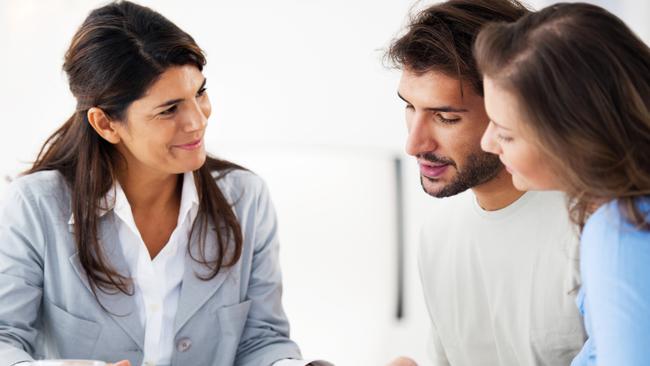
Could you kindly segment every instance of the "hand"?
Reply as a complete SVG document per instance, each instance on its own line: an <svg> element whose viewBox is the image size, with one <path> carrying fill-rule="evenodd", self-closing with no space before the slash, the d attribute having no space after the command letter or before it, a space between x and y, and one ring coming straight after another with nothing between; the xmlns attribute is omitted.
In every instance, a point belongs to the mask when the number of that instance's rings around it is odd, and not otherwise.
<svg viewBox="0 0 650 366"><path fill-rule="evenodd" d="M130 361L126 360L123 360L116 363L108 363L107 366L131 366L131 365Z"/></svg>
<svg viewBox="0 0 650 366"><path fill-rule="evenodd" d="M394 360L386 366L417 366L417 363L413 360L407 357L398 357L398 358Z"/></svg>

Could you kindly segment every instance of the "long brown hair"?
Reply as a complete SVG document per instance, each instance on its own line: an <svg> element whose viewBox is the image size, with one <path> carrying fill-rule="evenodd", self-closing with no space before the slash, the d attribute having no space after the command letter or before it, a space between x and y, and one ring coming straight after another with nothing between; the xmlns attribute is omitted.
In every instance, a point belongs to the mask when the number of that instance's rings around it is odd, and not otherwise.
<svg viewBox="0 0 650 366"><path fill-rule="evenodd" d="M70 89L77 101L76 111L43 145L35 163L25 174L48 170L59 170L71 190L71 209L74 219L74 236L80 260L95 294L98 288L103 291L120 291L126 294L132 294L131 280L116 271L111 265L98 240L98 211L102 199L115 183L117 151L111 144L99 136L88 122L87 113L91 107L99 107L112 119L123 122L126 110L131 103L142 96L167 68L176 65L192 65L202 70L206 62L203 52L191 37L163 16L148 8L126 1L112 3L92 11L75 34L65 56L63 68L68 77ZM193 173L200 203L198 216L192 226L192 234L198 229L200 258L192 258L212 269L210 280L224 267L234 265L240 258L243 243L241 228L230 204L217 186L213 173L217 173L222 177L230 171L241 167L229 162L208 157L204 165ZM217 229L217 243L206 243L208 220L212 220ZM218 258L205 258L206 245L216 245Z"/></svg>
<svg viewBox="0 0 650 366"><path fill-rule="evenodd" d="M629 222L640 228L650 229L650 224L638 204L646 196L650 194L650 49L620 19L603 9L593 5L576 3L553 5L510 24L492 24L482 29L475 44L475 54L480 70L501 87L513 93L518 99L524 114L524 126L536 136L536 142L549 161L572 199L571 210L573 220L582 227L590 214L597 205L617 199L622 212Z"/></svg>
<svg viewBox="0 0 650 366"><path fill-rule="evenodd" d="M392 65L401 68L406 67L420 75L431 71L441 72L449 76L458 79L463 94L462 81L466 81L470 83L477 94L483 96L482 80L472 54L472 46L475 38L483 25L496 21L515 21L530 11L517 0L450 0L433 5L413 15L409 21L404 33L398 38L393 40L390 45L385 57Z"/></svg>

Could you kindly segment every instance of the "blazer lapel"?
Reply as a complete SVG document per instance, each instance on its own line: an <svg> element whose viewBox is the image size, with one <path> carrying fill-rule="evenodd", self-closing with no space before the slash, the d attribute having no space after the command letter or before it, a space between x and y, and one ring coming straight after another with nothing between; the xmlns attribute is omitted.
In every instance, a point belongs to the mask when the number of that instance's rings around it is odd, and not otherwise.
<svg viewBox="0 0 650 366"><path fill-rule="evenodd" d="M174 325L174 333L178 332L188 321L217 291L222 286L224 282L230 275L233 267L222 268L216 276L210 280L204 281L198 277L207 278L212 271L205 266L190 257L187 251L185 257L185 267L177 313ZM206 258L215 258L217 252L214 244L217 240L213 223L209 220L206 238ZM189 247L194 258L200 258L198 250L199 240L197 231L192 237Z"/></svg>
<svg viewBox="0 0 650 366"><path fill-rule="evenodd" d="M97 288L96 292L99 302L108 312L108 314L112 319L138 346L143 351L144 332L134 296L130 296L118 291L110 291L107 293ZM102 247L107 258L110 258L110 263L117 272L128 277L132 276L119 244L113 213L111 212L103 216L99 221L99 243ZM86 274L79 259L79 253L77 252L70 257L70 261L80 279L84 284L88 290L92 293Z"/></svg>

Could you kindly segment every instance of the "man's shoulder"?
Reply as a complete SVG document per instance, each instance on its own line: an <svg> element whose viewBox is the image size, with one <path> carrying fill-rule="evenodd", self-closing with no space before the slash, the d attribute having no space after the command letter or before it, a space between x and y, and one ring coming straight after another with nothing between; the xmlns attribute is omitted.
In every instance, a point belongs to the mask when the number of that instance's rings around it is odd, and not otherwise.
<svg viewBox="0 0 650 366"><path fill-rule="evenodd" d="M530 230L535 231L543 230L547 234L554 237L558 235L571 234L571 236L576 235L577 228L571 221L569 213L568 198L563 192L545 191L543 192L530 192L526 194L534 195L521 209L518 213L519 225L529 227Z"/></svg>
<svg viewBox="0 0 650 366"><path fill-rule="evenodd" d="M532 192L528 192L529 195L533 195L531 202L535 207L539 208L548 209L567 210L568 206L568 198L566 194L562 192L556 191L536 191Z"/></svg>

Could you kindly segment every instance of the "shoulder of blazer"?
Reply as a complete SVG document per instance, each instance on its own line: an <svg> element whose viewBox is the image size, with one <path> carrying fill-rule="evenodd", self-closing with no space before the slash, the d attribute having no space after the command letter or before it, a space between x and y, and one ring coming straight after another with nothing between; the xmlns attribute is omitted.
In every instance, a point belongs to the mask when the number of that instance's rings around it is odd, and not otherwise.
<svg viewBox="0 0 650 366"><path fill-rule="evenodd" d="M17 194L28 200L36 201L50 197L54 197L61 201L69 201L70 190L62 175L58 171L52 170L47 171L42 171L20 176L14 179L10 184L7 190L7 195L12 194Z"/></svg>

